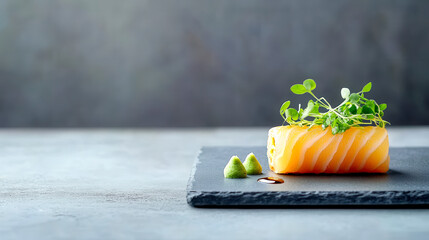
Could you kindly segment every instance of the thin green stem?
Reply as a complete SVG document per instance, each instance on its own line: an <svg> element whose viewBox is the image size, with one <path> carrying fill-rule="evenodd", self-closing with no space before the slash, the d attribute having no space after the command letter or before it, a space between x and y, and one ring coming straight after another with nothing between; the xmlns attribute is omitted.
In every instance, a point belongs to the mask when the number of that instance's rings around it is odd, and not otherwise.
<svg viewBox="0 0 429 240"><path fill-rule="evenodd" d="M316 101L320 103L321 105L322 106L327 109L331 108L330 107L329 103L327 103L329 105L327 105L320 100L322 99L317 98L311 91L307 93L311 94L316 100ZM326 99L324 100L327 102Z"/></svg>

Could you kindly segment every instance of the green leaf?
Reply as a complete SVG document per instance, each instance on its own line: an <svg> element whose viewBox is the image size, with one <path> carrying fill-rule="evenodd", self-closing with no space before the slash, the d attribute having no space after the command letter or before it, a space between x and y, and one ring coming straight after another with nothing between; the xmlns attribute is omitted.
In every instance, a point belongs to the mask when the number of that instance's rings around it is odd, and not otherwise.
<svg viewBox="0 0 429 240"><path fill-rule="evenodd" d="M341 126L340 133L343 133L344 132L350 128L350 126L346 124L342 124Z"/></svg>
<svg viewBox="0 0 429 240"><path fill-rule="evenodd" d="M339 133L339 127L337 126L333 127L332 128L332 134L334 135L338 133Z"/></svg>
<svg viewBox="0 0 429 240"><path fill-rule="evenodd" d="M331 120L328 116L328 118L326 118L324 123L327 127L328 126L331 124Z"/></svg>
<svg viewBox="0 0 429 240"><path fill-rule="evenodd" d="M357 113L357 109L356 105L352 104L354 105L350 105L349 110L350 113L352 114L356 114Z"/></svg>
<svg viewBox="0 0 429 240"><path fill-rule="evenodd" d="M366 106L372 110L374 114L376 112L375 109L375 102L372 100L370 100L366 102L365 106Z"/></svg>
<svg viewBox="0 0 429 240"><path fill-rule="evenodd" d="M347 99L347 96L348 98L350 94L350 90L347 88L342 88L341 91L341 95L343 99Z"/></svg>
<svg viewBox="0 0 429 240"><path fill-rule="evenodd" d="M299 95L307 93L307 89L303 86L305 85L300 84L297 84L293 85L290 89L292 92Z"/></svg>
<svg viewBox="0 0 429 240"><path fill-rule="evenodd" d="M320 105L317 103L315 103L313 108L311 112L309 113L319 114L320 113L319 110Z"/></svg>
<svg viewBox="0 0 429 240"><path fill-rule="evenodd" d="M283 115L288 107L290 106L290 101L287 101L283 103L280 109L280 115Z"/></svg>
<svg viewBox="0 0 429 240"><path fill-rule="evenodd" d="M356 114L358 115L362 113L362 107L359 107L357 110Z"/></svg>
<svg viewBox="0 0 429 240"><path fill-rule="evenodd" d="M312 79L308 79L304 81L303 84L303 85L307 91L311 91L315 89L316 88L316 84L314 80Z"/></svg>
<svg viewBox="0 0 429 240"><path fill-rule="evenodd" d="M332 127L336 127L338 122L338 121L336 118L331 124Z"/></svg>
<svg viewBox="0 0 429 240"><path fill-rule="evenodd" d="M347 110L345 109L347 108L346 104L344 104L340 106L339 109L341 111Z"/></svg>
<svg viewBox="0 0 429 240"><path fill-rule="evenodd" d="M328 118L327 118L324 123L326 126L330 126L331 124L331 120Z"/></svg>
<svg viewBox="0 0 429 240"><path fill-rule="evenodd" d="M380 103L379 107L381 111L383 111L387 108L387 104L383 104L385 103L381 104Z"/></svg>
<svg viewBox="0 0 429 240"><path fill-rule="evenodd" d="M290 117L291 119L296 120L298 119L298 115L299 115L297 110L293 108L289 108L286 113L288 118Z"/></svg>
<svg viewBox="0 0 429 240"><path fill-rule="evenodd" d="M331 120L332 121L336 119L336 114L332 112L331 111L328 115L328 116Z"/></svg>
<svg viewBox="0 0 429 240"><path fill-rule="evenodd" d="M362 113L365 114L373 114L374 112L372 111L374 110L369 107L370 106L364 105L362 108Z"/></svg>
<svg viewBox="0 0 429 240"><path fill-rule="evenodd" d="M362 92L369 92L370 91L372 87L372 83L370 82L364 86L362 90Z"/></svg>
<svg viewBox="0 0 429 240"><path fill-rule="evenodd" d="M303 111L301 119L303 119L307 117L310 113L311 112L312 112L315 105L313 101L311 99L308 103L308 104L305 110Z"/></svg>
<svg viewBox="0 0 429 240"><path fill-rule="evenodd" d="M354 93L352 93L349 98L350 102L355 103L357 103L360 98L360 96L358 94Z"/></svg>

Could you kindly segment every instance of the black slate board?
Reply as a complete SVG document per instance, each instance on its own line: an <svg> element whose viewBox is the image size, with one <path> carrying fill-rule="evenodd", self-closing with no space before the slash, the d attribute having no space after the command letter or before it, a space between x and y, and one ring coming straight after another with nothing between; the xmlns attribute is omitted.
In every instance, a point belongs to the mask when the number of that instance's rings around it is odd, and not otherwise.
<svg viewBox="0 0 429 240"><path fill-rule="evenodd" d="M316 175L278 175L269 170L266 154L266 147L203 147L192 171L187 190L187 200L190 205L195 207L238 206L295 206L300 205L309 206L376 205L429 205L429 148L390 148L389 152L391 159L389 172L385 174ZM223 174L224 167L232 155L238 155L243 162L248 152L254 152L263 167L263 174L250 176L244 179L224 179ZM286 182L282 184L265 184L256 181L259 178L268 176L279 177Z"/></svg>

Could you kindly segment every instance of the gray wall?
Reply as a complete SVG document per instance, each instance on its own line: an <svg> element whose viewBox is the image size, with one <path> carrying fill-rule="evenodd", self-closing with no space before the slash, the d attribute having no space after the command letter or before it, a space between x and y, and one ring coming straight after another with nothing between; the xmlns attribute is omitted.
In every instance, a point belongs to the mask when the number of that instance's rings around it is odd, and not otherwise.
<svg viewBox="0 0 429 240"><path fill-rule="evenodd" d="M429 1L415 0L362 0L272 0L268 1L254 0L181 0L2 0L0 4L0 127L34 126L38 127L97 126L225 126L276 125L282 122L277 110L285 99L305 102L307 98L293 96L289 90L290 85L311 77L319 83L316 93L336 102L340 100L339 91L344 85L358 91L368 81L373 81L373 93L369 95L380 102L388 102L389 108L385 118L395 124L429 124Z"/></svg>

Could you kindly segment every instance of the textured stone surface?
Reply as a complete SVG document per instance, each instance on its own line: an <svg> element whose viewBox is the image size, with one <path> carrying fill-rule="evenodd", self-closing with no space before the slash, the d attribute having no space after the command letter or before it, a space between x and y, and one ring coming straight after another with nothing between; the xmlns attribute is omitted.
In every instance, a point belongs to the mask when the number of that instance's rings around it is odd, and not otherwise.
<svg viewBox="0 0 429 240"><path fill-rule="evenodd" d="M28 129L0 130L0 240L42 239L46 240L55 239L199 239L326 239L333 240L356 239L426 239L429 234L429 209L312 208L250 209L196 208L189 206L186 201L186 188L192 166L202 146L260 146L266 143L268 128L218 128L214 129L158 129L154 130L130 129L123 130L113 129L48 130ZM388 129L391 146L416 146L429 147L429 127L393 128Z"/></svg>
<svg viewBox="0 0 429 240"><path fill-rule="evenodd" d="M209 147L203 149L195 165L189 182L187 199L189 204L193 206L210 206L271 205L409 205L429 205L429 148L390 148L391 161L388 174L315 175L279 175L269 171L266 153L266 147ZM250 176L244 179L224 179L222 175L223 167L228 156L236 154L242 157L251 152L255 152L265 172L261 175ZM258 178L267 176L280 177L286 182L282 184L265 184L257 182Z"/></svg>

